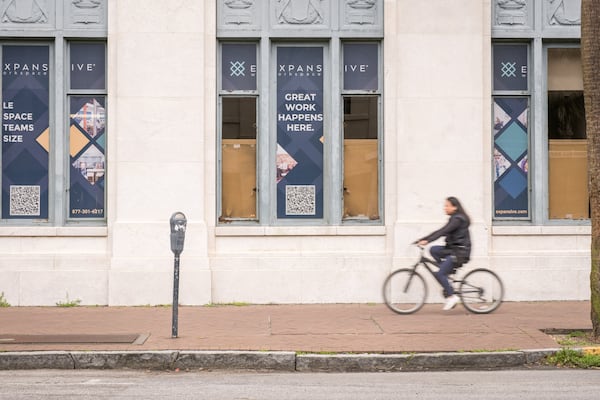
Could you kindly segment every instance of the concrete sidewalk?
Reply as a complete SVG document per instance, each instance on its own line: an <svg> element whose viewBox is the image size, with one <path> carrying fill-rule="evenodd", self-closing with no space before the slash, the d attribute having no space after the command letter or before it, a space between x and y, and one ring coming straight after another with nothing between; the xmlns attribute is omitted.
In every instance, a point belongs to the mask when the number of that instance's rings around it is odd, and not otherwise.
<svg viewBox="0 0 600 400"><path fill-rule="evenodd" d="M491 315L477 315L469 313L460 305L448 312L443 312L439 304L427 305L414 315L396 315L382 305L347 304L327 305L271 305L179 307L179 338L171 338L171 321L172 311L170 307L18 307L0 308L0 369L23 368L226 368L304 370L407 370L409 358L416 368L444 368L477 366L480 361L484 367L514 366L535 362L542 356L555 351L558 345L544 330L583 330L591 328L589 302L514 302L504 304ZM414 354L422 354L422 361L417 361ZM51 358L62 361L50 363Z"/></svg>

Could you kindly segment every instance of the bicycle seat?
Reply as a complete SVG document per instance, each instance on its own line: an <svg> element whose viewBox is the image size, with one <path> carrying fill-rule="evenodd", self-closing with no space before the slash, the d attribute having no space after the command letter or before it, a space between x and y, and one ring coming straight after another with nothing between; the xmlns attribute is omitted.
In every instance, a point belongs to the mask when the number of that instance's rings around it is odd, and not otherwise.
<svg viewBox="0 0 600 400"><path fill-rule="evenodd" d="M453 268L449 275L453 275L457 272L458 268L462 267L463 263L460 263L455 255L451 255L448 257L450 257L453 263Z"/></svg>

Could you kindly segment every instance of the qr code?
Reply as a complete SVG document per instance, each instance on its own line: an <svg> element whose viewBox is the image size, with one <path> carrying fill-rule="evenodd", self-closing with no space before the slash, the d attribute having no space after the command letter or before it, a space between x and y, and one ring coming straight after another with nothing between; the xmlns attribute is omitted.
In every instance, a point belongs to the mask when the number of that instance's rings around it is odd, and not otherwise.
<svg viewBox="0 0 600 400"><path fill-rule="evenodd" d="M10 203L9 212L11 216L40 216L40 186L10 185Z"/></svg>
<svg viewBox="0 0 600 400"><path fill-rule="evenodd" d="M316 215L316 187L313 185L286 185L286 215Z"/></svg>

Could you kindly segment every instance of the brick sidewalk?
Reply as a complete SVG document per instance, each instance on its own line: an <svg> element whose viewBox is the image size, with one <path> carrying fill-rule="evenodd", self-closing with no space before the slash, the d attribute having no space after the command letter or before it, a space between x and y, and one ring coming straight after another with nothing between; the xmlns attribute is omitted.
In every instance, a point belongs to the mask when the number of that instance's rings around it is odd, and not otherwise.
<svg viewBox="0 0 600 400"><path fill-rule="evenodd" d="M382 305L347 304L218 306L206 307L179 307L179 338L171 338L171 307L16 307L0 308L0 351L7 352L19 351L80 350L98 351L107 350L119 351L184 350L228 350L373 353L489 351L557 348L555 341L541 330L548 329L590 329L589 302L512 302L504 304L491 315L471 315L460 305L448 312L442 312L439 304L427 305L414 315L396 315ZM42 343L26 344L10 343L10 337L20 335L66 335L85 335L150 334L142 344L79 343Z"/></svg>

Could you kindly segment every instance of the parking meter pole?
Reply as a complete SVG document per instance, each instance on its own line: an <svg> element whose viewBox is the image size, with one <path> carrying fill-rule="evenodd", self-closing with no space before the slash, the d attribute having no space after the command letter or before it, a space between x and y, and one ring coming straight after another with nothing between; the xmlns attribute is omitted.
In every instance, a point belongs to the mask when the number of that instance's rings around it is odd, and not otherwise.
<svg viewBox="0 0 600 400"><path fill-rule="evenodd" d="M173 292L172 315L172 338L178 338L178 308L179 286L179 273L180 259L179 255L176 255L174 261L174 281Z"/></svg>
<svg viewBox="0 0 600 400"><path fill-rule="evenodd" d="M180 212L175 212L170 219L170 225L171 233L170 235L171 249L175 257L174 260L174 274L173 293L172 314L172 338L178 338L178 307L179 287L180 255L183 250L187 223L187 220L184 214Z"/></svg>

